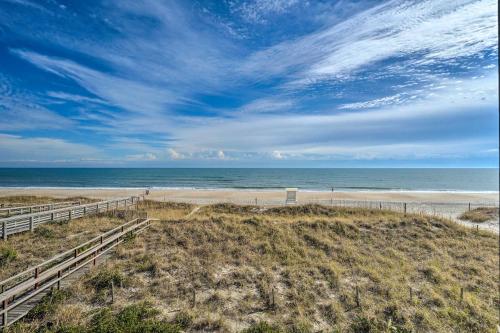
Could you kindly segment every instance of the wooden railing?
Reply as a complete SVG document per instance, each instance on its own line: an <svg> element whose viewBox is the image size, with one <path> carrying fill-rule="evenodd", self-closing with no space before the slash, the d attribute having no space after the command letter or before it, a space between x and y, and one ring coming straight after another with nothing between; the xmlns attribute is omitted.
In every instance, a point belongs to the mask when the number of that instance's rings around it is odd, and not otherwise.
<svg viewBox="0 0 500 333"><path fill-rule="evenodd" d="M78 201L71 201L69 202L57 202L51 203L41 204L26 206L20 206L12 207L0 208L0 216L5 216L9 217L10 216L23 214L40 212L54 209L77 205L82 203Z"/></svg>
<svg viewBox="0 0 500 333"><path fill-rule="evenodd" d="M111 230L80 245L72 249L60 254L38 265L0 282L0 303L2 306L0 313L0 328L10 325L23 317L38 303L37 299L41 298L41 293L46 293L52 288L60 288L61 281L71 275L78 271L87 265L96 265L96 259L103 255L122 242L130 235L140 233L146 229L154 219L151 219L147 218L137 218Z"/></svg>
<svg viewBox="0 0 500 333"><path fill-rule="evenodd" d="M38 225L50 222L71 220L93 214L104 212L122 207L128 207L137 204L139 201L140 197L132 196L133 197L122 198L99 202L63 208L40 212L38 213L26 214L0 219L0 237L6 241L8 235L14 234L25 231L33 231Z"/></svg>

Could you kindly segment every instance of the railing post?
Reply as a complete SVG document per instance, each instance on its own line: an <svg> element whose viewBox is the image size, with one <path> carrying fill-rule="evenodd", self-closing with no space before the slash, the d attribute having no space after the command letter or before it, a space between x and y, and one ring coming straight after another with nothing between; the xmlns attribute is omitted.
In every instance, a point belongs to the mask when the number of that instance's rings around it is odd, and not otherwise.
<svg viewBox="0 0 500 333"><path fill-rule="evenodd" d="M77 247L74 251L74 257L75 259L78 255L78 251Z"/></svg>
<svg viewBox="0 0 500 333"><path fill-rule="evenodd" d="M30 231L33 232L34 230L34 217L32 216L31 215L29 219Z"/></svg>
<svg viewBox="0 0 500 333"><path fill-rule="evenodd" d="M70 208L69 213L69 217L68 215L70 221L72 218L72 211Z"/></svg>
<svg viewBox="0 0 500 333"><path fill-rule="evenodd" d="M83 215L86 215L86 206L84 206L83 209Z"/></svg>
<svg viewBox="0 0 500 333"><path fill-rule="evenodd" d="M51 221L55 220L54 219L54 213L51 213Z"/></svg>
<svg viewBox="0 0 500 333"><path fill-rule="evenodd" d="M2 305L4 312L2 316L2 323L4 328L7 327L8 322L7 307L7 300L3 300Z"/></svg>
<svg viewBox="0 0 500 333"><path fill-rule="evenodd" d="M37 279L39 275L39 267L36 267L34 273L34 278ZM35 289L38 289L38 282L36 282L35 285Z"/></svg>
<svg viewBox="0 0 500 333"><path fill-rule="evenodd" d="M3 222L2 227L3 240L7 240L7 226L6 222Z"/></svg>
<svg viewBox="0 0 500 333"><path fill-rule="evenodd" d="M59 269L58 274L58 278L57 287L58 291L60 288L60 284L61 272Z"/></svg>

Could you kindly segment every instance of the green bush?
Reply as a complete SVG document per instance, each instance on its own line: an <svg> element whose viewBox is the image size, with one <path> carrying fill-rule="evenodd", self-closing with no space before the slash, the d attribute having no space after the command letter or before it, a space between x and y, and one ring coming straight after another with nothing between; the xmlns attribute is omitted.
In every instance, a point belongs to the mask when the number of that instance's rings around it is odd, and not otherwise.
<svg viewBox="0 0 500 333"><path fill-rule="evenodd" d="M5 265L10 262L16 259L17 257L17 251L14 249L8 246L4 246L0 247L0 267Z"/></svg>
<svg viewBox="0 0 500 333"><path fill-rule="evenodd" d="M175 333L180 332L180 327L177 325L153 319L159 312L148 303L144 302L128 306L115 315L111 310L107 308L100 311L92 318L88 332L91 333Z"/></svg>
<svg viewBox="0 0 500 333"><path fill-rule="evenodd" d="M89 279L86 284L94 288L98 292L102 290L109 289L111 285L112 281L116 287L120 286L121 284L125 283L125 277L122 273L117 270L107 269L102 269Z"/></svg>
<svg viewBox="0 0 500 333"><path fill-rule="evenodd" d="M180 328L185 329L189 327L191 325L193 321L193 316L189 313L184 311L180 311L175 317L174 321Z"/></svg>
<svg viewBox="0 0 500 333"><path fill-rule="evenodd" d="M283 333L283 331L277 326L271 325L265 322L260 322L256 324L255 324L248 328L242 331L242 333Z"/></svg>

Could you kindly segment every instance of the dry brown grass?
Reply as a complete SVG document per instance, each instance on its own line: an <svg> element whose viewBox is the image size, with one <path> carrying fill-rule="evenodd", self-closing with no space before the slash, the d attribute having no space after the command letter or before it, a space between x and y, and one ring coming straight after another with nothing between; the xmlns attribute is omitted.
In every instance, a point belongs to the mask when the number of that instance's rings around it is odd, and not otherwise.
<svg viewBox="0 0 500 333"><path fill-rule="evenodd" d="M79 201L82 203L89 203L99 201L97 200L78 196L65 198L58 198L38 196L5 196L0 198L0 206L6 206L4 207L21 205L24 206L51 203L63 202L70 201Z"/></svg>
<svg viewBox="0 0 500 333"><path fill-rule="evenodd" d="M479 207L466 212L465 212L459 216L460 220L468 221L478 223L486 222L487 221L494 220L499 218L499 207Z"/></svg>
<svg viewBox="0 0 500 333"><path fill-rule="evenodd" d="M78 317L79 330L90 329L90 319L97 309L110 308L114 313L131 304L147 301L160 311L159 317L168 322L183 320L185 331L240 331L250 327L255 332L276 332L280 330L295 332L323 331L328 332L494 332L499 319L498 274L498 235L481 231L473 232L452 222L428 216L404 215L387 211L306 206L284 207L265 210L249 206L216 205L204 207L188 218L183 218L193 207L187 206L146 203L150 216L160 217L162 221L152 225L147 232L119 247L107 265L98 268L72 287L71 295L59 309L43 320L57 323L53 331L74 326L65 308L84 310L88 315ZM115 303L110 305L109 289L104 286L111 278L124 286L116 288ZM17 329L32 328L29 324L21 324ZM464 298L460 299L460 288L464 288ZM270 324L257 326L262 321ZM356 300L356 288L360 296Z"/></svg>

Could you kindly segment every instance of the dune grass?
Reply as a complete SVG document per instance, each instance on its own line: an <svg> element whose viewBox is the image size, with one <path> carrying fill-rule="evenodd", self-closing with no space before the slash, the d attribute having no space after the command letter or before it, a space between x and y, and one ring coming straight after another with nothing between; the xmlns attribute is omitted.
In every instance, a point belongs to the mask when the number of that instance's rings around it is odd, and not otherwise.
<svg viewBox="0 0 500 333"><path fill-rule="evenodd" d="M184 219L193 206L146 202L143 207L152 215L163 220L153 224L148 231L118 247L107 264L96 268L69 289L69 296L45 316L34 321L27 320L13 327L11 331L28 331L43 328L48 332L93 331L102 318L108 318L113 332L132 332L116 321L125 310L147 304L152 313L145 321L164 332L179 329L189 332L207 331L246 332L494 332L499 319L498 274L498 235L483 231L472 231L449 221L428 216L402 214L380 210L332 208L311 205L265 209L249 206L217 205L204 207ZM110 281L114 281L114 304L111 300ZM135 327L146 331L150 326Z"/></svg>
<svg viewBox="0 0 500 333"><path fill-rule="evenodd" d="M98 201L100 200L85 198L87 197L82 197L78 196L65 198L57 198L41 196L5 196L0 198L0 207L19 206L25 206L43 204L48 203L52 203L74 201L79 201L83 204L84 203L89 203Z"/></svg>
<svg viewBox="0 0 500 333"><path fill-rule="evenodd" d="M468 221L476 223L482 223L487 221L494 220L499 218L499 207L479 207L466 212L465 212L459 216L460 220Z"/></svg>

